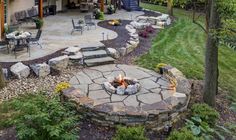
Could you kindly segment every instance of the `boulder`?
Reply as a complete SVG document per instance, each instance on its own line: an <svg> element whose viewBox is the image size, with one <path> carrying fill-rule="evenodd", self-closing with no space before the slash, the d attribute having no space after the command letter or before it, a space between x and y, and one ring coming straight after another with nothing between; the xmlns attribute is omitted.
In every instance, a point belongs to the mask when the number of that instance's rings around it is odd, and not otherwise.
<svg viewBox="0 0 236 140"><path fill-rule="evenodd" d="M117 59L120 57L120 54L116 49L112 48L107 48L107 53L114 58Z"/></svg>
<svg viewBox="0 0 236 140"><path fill-rule="evenodd" d="M147 23L148 17L144 16L140 16L136 18L138 19L136 21L140 23Z"/></svg>
<svg viewBox="0 0 236 140"><path fill-rule="evenodd" d="M10 71L19 79L23 78L27 78L29 76L30 72L30 68L22 63L23 62L19 62L15 64L10 67Z"/></svg>
<svg viewBox="0 0 236 140"><path fill-rule="evenodd" d="M125 51L127 51L125 47L123 47L119 49L121 56L127 55L126 54L127 52Z"/></svg>
<svg viewBox="0 0 236 140"><path fill-rule="evenodd" d="M134 21L129 24L133 25L136 29L142 29L147 28L145 27L152 25L149 23L142 23Z"/></svg>
<svg viewBox="0 0 236 140"><path fill-rule="evenodd" d="M2 68L2 70L5 80L8 80L9 76L9 74L8 69L4 68Z"/></svg>
<svg viewBox="0 0 236 140"><path fill-rule="evenodd" d="M38 77L44 77L50 74L50 66L48 64L44 63L40 64L38 64L30 65L31 68Z"/></svg>
<svg viewBox="0 0 236 140"><path fill-rule="evenodd" d="M63 54L68 55L74 55L79 52L81 48L77 47L68 47L67 49L63 51Z"/></svg>
<svg viewBox="0 0 236 140"><path fill-rule="evenodd" d="M151 24L152 25L156 25L157 19L156 17L148 17L147 22Z"/></svg>
<svg viewBox="0 0 236 140"><path fill-rule="evenodd" d="M54 69L59 70L67 68L69 61L69 57L66 55L62 56L60 56L49 60L48 62L49 66L53 68Z"/></svg>

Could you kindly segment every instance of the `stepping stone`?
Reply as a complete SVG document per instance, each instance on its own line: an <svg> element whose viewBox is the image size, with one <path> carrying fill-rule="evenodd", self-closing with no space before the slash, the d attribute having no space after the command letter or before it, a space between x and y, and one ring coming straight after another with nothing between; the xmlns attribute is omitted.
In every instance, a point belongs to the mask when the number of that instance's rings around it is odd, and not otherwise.
<svg viewBox="0 0 236 140"><path fill-rule="evenodd" d="M105 46L99 46L95 47L87 47L81 48L81 51L94 51L98 50L105 49Z"/></svg>
<svg viewBox="0 0 236 140"><path fill-rule="evenodd" d="M102 57L100 58L88 59L84 60L84 63L88 66L95 66L99 65L108 64L114 63L115 59L111 57Z"/></svg>
<svg viewBox="0 0 236 140"><path fill-rule="evenodd" d="M85 59L94 58L103 57L108 55L106 51L104 50L98 50L94 51L87 51L83 52L83 55Z"/></svg>

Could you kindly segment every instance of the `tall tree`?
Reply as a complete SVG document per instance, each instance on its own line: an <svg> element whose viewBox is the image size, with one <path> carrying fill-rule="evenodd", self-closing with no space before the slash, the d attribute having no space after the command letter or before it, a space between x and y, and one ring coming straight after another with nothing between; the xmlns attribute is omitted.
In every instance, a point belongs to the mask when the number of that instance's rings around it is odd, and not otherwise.
<svg viewBox="0 0 236 140"><path fill-rule="evenodd" d="M1 64L0 67L0 89L4 88L6 84L5 81L2 69Z"/></svg>
<svg viewBox="0 0 236 140"><path fill-rule="evenodd" d="M207 33L206 51L205 54L205 72L204 89L204 93L203 98L205 103L206 102L208 105L215 106L215 96L218 90L218 48L219 40L217 36L213 36L215 35L210 31L214 31L219 30L220 26L220 19L216 4L216 0L208 0L207 4L208 6L206 15L207 27L206 29Z"/></svg>
<svg viewBox="0 0 236 140"><path fill-rule="evenodd" d="M167 0L167 6L168 14L171 16L173 16L173 0Z"/></svg>
<svg viewBox="0 0 236 140"><path fill-rule="evenodd" d="M220 43L223 43L228 45L229 46L235 47L233 44L234 42L230 42L232 37L233 39L234 37L234 41L236 40L236 31L235 33L236 25L236 0L207 0L206 19L207 42L206 44L205 65L205 72L204 93L203 98L205 103L206 103L212 106L215 106L215 95L217 94L218 90L218 78L219 74L218 65L218 48Z"/></svg>

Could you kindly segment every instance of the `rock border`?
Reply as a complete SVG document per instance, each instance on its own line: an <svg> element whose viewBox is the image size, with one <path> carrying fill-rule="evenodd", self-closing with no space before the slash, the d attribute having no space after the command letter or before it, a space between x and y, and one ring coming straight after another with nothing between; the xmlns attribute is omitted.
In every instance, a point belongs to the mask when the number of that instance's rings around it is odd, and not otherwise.
<svg viewBox="0 0 236 140"><path fill-rule="evenodd" d="M166 76L170 78L175 78L177 82L176 92L182 94L177 94L176 97L181 100L183 93L187 99L181 104L174 106L176 107L171 107L172 99L168 98L164 101L157 102L153 104L148 104L141 107L125 106L121 108L113 104L108 104L94 105L94 100L90 98L85 95L79 90L72 87L63 91L63 99L67 101L71 101L77 103L77 109L80 113L83 112L86 118L88 118L92 121L101 125L104 126L114 127L114 125L119 124L130 126L143 125L148 128L153 129L160 130L166 126L171 124L176 121L179 117L180 113L186 110L190 99L191 85L182 73L177 69L173 67L169 66L165 69L166 71ZM152 108L158 104L158 108L154 109Z"/></svg>

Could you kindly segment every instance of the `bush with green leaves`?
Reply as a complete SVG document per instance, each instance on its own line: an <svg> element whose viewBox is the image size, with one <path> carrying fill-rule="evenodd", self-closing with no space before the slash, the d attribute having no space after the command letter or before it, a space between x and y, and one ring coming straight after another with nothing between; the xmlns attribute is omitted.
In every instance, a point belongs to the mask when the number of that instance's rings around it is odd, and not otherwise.
<svg viewBox="0 0 236 140"><path fill-rule="evenodd" d="M214 126L219 117L219 113L213 108L209 106L206 104L194 104L191 108L191 110L192 116L196 116L200 117L202 121L206 122L212 126Z"/></svg>
<svg viewBox="0 0 236 140"><path fill-rule="evenodd" d="M113 138L113 140L148 140L145 136L144 132L144 128L140 126L136 127L124 127L118 126L116 134Z"/></svg>
<svg viewBox="0 0 236 140"><path fill-rule="evenodd" d="M203 140L203 138L194 136L191 131L184 127L183 129L182 127L182 129L178 131L176 130L171 133L167 140Z"/></svg>
<svg viewBox="0 0 236 140"><path fill-rule="evenodd" d="M19 97L10 101L4 102L1 106L1 112L0 118L4 118L3 117L5 113L5 125L11 126L15 126L17 133L17 137L21 140L69 140L78 139L77 133L78 131L78 127L77 125L79 118L76 112L72 103L64 103L60 102L59 96L49 97L40 93L34 95L32 94Z"/></svg>

